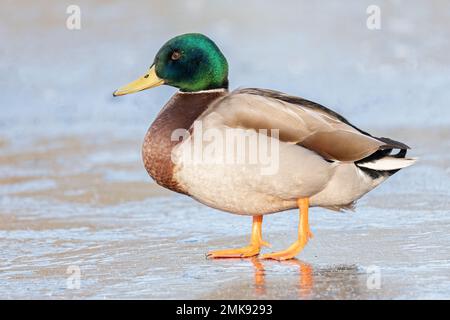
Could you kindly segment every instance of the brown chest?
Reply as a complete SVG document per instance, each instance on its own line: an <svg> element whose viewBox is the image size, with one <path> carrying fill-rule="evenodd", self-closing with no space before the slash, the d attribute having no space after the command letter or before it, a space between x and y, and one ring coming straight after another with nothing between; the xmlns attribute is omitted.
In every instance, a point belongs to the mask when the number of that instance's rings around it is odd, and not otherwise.
<svg viewBox="0 0 450 320"><path fill-rule="evenodd" d="M208 107L215 100L227 94L226 90L212 90L208 91L195 93L185 93L179 92L174 95L164 107L150 127L145 137L142 150L142 155L145 168L151 177L160 185L175 192L186 193L177 182L174 178L174 174L175 166L171 158L172 150L180 141L178 140L172 141L172 133L178 129L184 129L188 130L194 122Z"/></svg>

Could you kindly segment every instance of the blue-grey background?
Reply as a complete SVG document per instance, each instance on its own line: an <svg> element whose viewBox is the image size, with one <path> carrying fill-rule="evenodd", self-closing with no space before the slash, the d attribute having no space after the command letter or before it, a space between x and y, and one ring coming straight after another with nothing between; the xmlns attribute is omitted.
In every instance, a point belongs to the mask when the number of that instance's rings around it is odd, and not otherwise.
<svg viewBox="0 0 450 320"><path fill-rule="evenodd" d="M0 235L0 298L9 298L361 298L450 298L449 210L450 64L450 3L446 1L224 1L17 1L3 0L0 13ZM145 132L158 111L176 90L167 86L119 98L111 97L114 90L145 72L160 46L171 37L186 32L201 32L214 39L229 60L231 88L251 86L276 89L321 103L341 113L356 125L374 134L401 140L413 147L411 154L421 158L418 164L397 174L361 200L355 213L335 213L321 209L313 209L311 224L316 236L295 265L263 261L265 272L258 263L245 260L215 261L205 260L203 253L210 249L238 246L248 241L250 218L228 215L203 206L190 199L161 190L151 182L141 164L140 147ZM292 212L267 217L263 231L278 250L287 245L295 238L296 214ZM381 8L381 30L370 30L366 27L367 7L373 4ZM81 8L81 30L68 30L66 8L73 3ZM74 265L81 268L81 289L69 290L67 284L67 267ZM381 271L380 289L368 289L366 282L371 265Z"/></svg>

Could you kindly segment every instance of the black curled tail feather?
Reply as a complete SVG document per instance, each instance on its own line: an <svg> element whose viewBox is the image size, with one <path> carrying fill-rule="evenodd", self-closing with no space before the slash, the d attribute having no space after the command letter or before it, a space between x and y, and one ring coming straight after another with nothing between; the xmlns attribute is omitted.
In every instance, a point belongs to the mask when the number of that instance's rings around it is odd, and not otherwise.
<svg viewBox="0 0 450 320"><path fill-rule="evenodd" d="M355 163L359 168L361 170L368 175L373 179L377 179L381 177L388 177L398 172L402 168L388 169L390 170L382 169L384 170L378 169L365 167L364 164L375 163L382 159L396 158L397 159L405 159L407 154L407 150L411 147L401 142L399 142L389 138L382 137L380 138L375 138L387 144L386 145L367 157L357 161ZM397 153L393 153L394 149L399 151Z"/></svg>

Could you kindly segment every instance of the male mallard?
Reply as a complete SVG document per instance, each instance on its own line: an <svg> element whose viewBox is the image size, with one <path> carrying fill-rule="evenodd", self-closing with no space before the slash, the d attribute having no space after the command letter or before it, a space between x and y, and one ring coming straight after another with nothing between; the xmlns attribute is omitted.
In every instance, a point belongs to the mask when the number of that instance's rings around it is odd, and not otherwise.
<svg viewBox="0 0 450 320"><path fill-rule="evenodd" d="M298 238L287 250L263 255L262 258L281 260L291 259L300 252L312 236L308 222L308 210L312 205L339 210L352 207L354 202L399 170L414 163L415 159L405 157L408 145L386 138L377 138L357 128L340 115L324 106L301 98L270 90L247 88L228 92L228 64L223 54L212 40L201 34L184 34L170 40L159 50L150 69L144 76L114 92L114 96L124 95L165 84L179 89L160 112L146 134L142 151L145 167L151 177L160 185L176 192L188 195L208 206L236 214L253 216L251 243L243 248L208 252L208 257L248 257L258 255L261 247L268 244L262 240L261 228L263 215L295 208L300 208ZM273 156L277 159L275 172L264 172L268 164L248 161L222 161L233 151L239 149L236 140L226 140L224 148L216 147L213 151L207 150L214 139L228 137L231 132L233 138L265 138L272 144L277 143ZM191 161L192 150L196 153L208 153L208 161ZM214 132L213 139L202 136L207 132ZM252 153L261 151L261 144ZM397 154L392 154L393 149L399 150ZM252 147L243 147L247 152Z"/></svg>

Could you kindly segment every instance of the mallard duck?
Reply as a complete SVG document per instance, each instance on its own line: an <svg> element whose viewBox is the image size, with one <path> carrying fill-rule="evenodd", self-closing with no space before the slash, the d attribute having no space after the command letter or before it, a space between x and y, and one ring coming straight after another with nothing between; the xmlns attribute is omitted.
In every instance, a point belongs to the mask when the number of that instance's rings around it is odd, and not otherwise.
<svg viewBox="0 0 450 320"><path fill-rule="evenodd" d="M339 114L317 103L272 90L251 88L229 91L227 60L216 44L203 34L190 33L178 36L165 43L157 53L151 66L144 76L116 90L113 95L119 96L163 85L168 85L179 89L161 110L147 132L142 149L143 162L150 176L160 185L173 191L187 195L208 206L234 214L251 215L253 220L250 244L241 248L211 251L206 255L211 258L248 257L259 255L262 246L269 246L262 238L263 215L299 208L298 238L287 250L261 255L263 259L285 260L294 258L304 247L312 236L308 220L308 209L315 206L338 210L353 208L355 201L401 169L412 165L416 159L406 157L408 145L385 137L378 138L356 127ZM267 151L270 146L275 165L273 172L264 172L268 163L250 161L248 156ZM267 139L269 147L257 143L256 150L246 146L242 148L237 144L248 138ZM232 151L238 150L251 151L238 162ZM210 149L213 140L222 142L221 146ZM200 161L192 161L192 155L201 153Z"/></svg>

